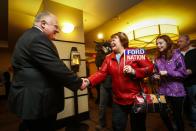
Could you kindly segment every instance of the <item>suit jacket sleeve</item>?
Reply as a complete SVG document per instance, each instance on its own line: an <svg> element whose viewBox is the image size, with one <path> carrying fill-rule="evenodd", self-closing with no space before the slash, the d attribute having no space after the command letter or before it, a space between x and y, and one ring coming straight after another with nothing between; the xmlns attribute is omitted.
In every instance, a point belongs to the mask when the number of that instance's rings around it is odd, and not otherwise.
<svg viewBox="0 0 196 131"><path fill-rule="evenodd" d="M76 74L69 70L65 64L60 60L57 52L55 49L53 44L46 36L42 35L41 36L37 36L37 38L30 44L29 51L32 57L32 62L34 62L36 66L46 74L52 77L54 81L58 82L58 84L61 84L67 87L72 90L76 90L81 86L82 82L82 81Z"/></svg>
<svg viewBox="0 0 196 131"><path fill-rule="evenodd" d="M195 75L196 73L196 61L192 59L195 58L196 58L196 47L195 49L188 51L185 56L185 61L187 69L191 69L192 71L192 75Z"/></svg>

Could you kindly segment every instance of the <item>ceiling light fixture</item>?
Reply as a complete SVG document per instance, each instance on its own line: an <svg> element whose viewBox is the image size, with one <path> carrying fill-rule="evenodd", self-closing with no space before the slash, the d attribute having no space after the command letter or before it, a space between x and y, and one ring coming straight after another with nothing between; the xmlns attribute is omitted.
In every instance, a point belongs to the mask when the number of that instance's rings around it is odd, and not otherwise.
<svg viewBox="0 0 196 131"><path fill-rule="evenodd" d="M97 36L98 39L103 39L104 37L103 33L99 33Z"/></svg>
<svg viewBox="0 0 196 131"><path fill-rule="evenodd" d="M147 47L149 44L151 47L153 43L155 47L156 46L155 44L155 40L157 36L162 35L167 35L173 40L177 40L177 39L179 35L179 29L177 25L163 24L157 24L159 25L155 25L141 28L135 29L129 32L128 35L129 39L132 41L137 41L141 42L146 43L144 47Z"/></svg>

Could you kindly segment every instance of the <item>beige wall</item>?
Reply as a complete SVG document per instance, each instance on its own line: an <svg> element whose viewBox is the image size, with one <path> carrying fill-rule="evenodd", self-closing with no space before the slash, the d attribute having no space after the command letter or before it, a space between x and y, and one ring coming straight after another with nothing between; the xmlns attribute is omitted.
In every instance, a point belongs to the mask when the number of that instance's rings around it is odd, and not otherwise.
<svg viewBox="0 0 196 131"><path fill-rule="evenodd" d="M79 53L80 53L80 57L81 61L79 67L79 72L76 74L80 77L86 77L86 63L85 58L86 60L85 51L85 47L84 40L83 20L83 12L80 10L75 9L70 7L57 5L57 4L53 2L49 2L45 7L45 9L49 10L51 12L56 12L57 18L60 10L65 12L64 17L61 16L61 19L59 19L59 24L61 25L64 20L65 22L67 18L70 22L77 26L76 27L72 33L68 34L61 32L57 35L57 40L62 40L60 41L54 41L55 44L57 48L60 58L63 59L64 63L66 64L69 69L70 67L70 52L72 47L76 47ZM58 113L57 119L61 119L69 117L74 115L74 103L73 92L67 88L64 88L64 95L66 99L64 100L65 104L65 108L62 112ZM86 89L82 91L78 90L77 95L79 95L78 98L78 114L89 111L88 102L88 97L87 93L88 93L87 89ZM79 42L81 43L76 43ZM69 97L71 98L66 98Z"/></svg>
<svg viewBox="0 0 196 131"><path fill-rule="evenodd" d="M59 24L61 27L63 24L63 22L69 22L76 26L75 27L74 31L72 33L66 34L61 31L60 32L57 36L57 39L61 40L72 41L79 42L83 42L84 44L84 38L83 21L83 14L82 10L80 10L66 6L58 5L60 4L50 1L45 4L43 9L51 12L55 12L55 14L58 18ZM64 12L64 16L62 16L62 12ZM59 15L60 13L60 17Z"/></svg>
<svg viewBox="0 0 196 131"><path fill-rule="evenodd" d="M70 67L70 56L71 48L75 46L80 54L80 59L81 59L79 67L79 72L77 72L77 75L80 77L86 77L86 63L85 58L86 60L85 51L85 45L83 44L74 43L68 42L58 41L54 41L54 42L56 46L60 57L67 66L69 69ZM65 99L65 107L63 111L58 114L57 118L60 119L72 116L74 115L74 99L72 98L67 98L69 99ZM85 96L79 96L78 99L78 109L79 113L87 112L89 110L88 103L88 95L83 95ZM73 97L73 92L67 88L64 89L64 94L65 98L68 97ZM78 90L78 95L84 94L88 94L87 89L86 89L82 91Z"/></svg>

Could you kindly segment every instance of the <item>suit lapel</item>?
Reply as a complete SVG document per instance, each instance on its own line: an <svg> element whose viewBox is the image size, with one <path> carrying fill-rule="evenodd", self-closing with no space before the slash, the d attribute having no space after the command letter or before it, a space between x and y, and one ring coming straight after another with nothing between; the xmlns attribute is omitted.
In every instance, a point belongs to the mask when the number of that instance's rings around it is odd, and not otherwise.
<svg viewBox="0 0 196 131"><path fill-rule="evenodd" d="M59 55L56 47L53 42L51 42L52 48L55 53L58 57L59 59Z"/></svg>

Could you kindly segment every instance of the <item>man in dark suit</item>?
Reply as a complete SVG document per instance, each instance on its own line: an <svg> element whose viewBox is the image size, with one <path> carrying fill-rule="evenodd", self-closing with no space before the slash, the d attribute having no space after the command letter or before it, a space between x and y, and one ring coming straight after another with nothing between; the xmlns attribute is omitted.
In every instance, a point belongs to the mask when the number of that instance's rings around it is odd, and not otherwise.
<svg viewBox="0 0 196 131"><path fill-rule="evenodd" d="M50 41L55 39L55 35L59 32L59 29L56 16L48 12L42 12L35 17L34 26L28 30L21 36L17 42L12 58L12 64L14 72L13 77L13 84L10 90L9 101L9 105L11 110L15 113L22 119L23 123L28 129L30 131L55 131L55 122L57 113L64 109L64 86L72 90L83 89L85 88L85 84L82 84L82 80L66 67L66 66L60 59L54 44Z"/></svg>
<svg viewBox="0 0 196 131"><path fill-rule="evenodd" d="M186 98L185 105L185 110L188 115L190 118L191 122L191 126L195 129L196 129L196 61L194 60L196 56L196 48L191 45L192 43L188 35L181 35L178 40L178 42L177 44L181 52L184 56L186 66L187 70L188 77L184 80L184 85L187 92L188 97ZM189 108L190 106L190 110Z"/></svg>

